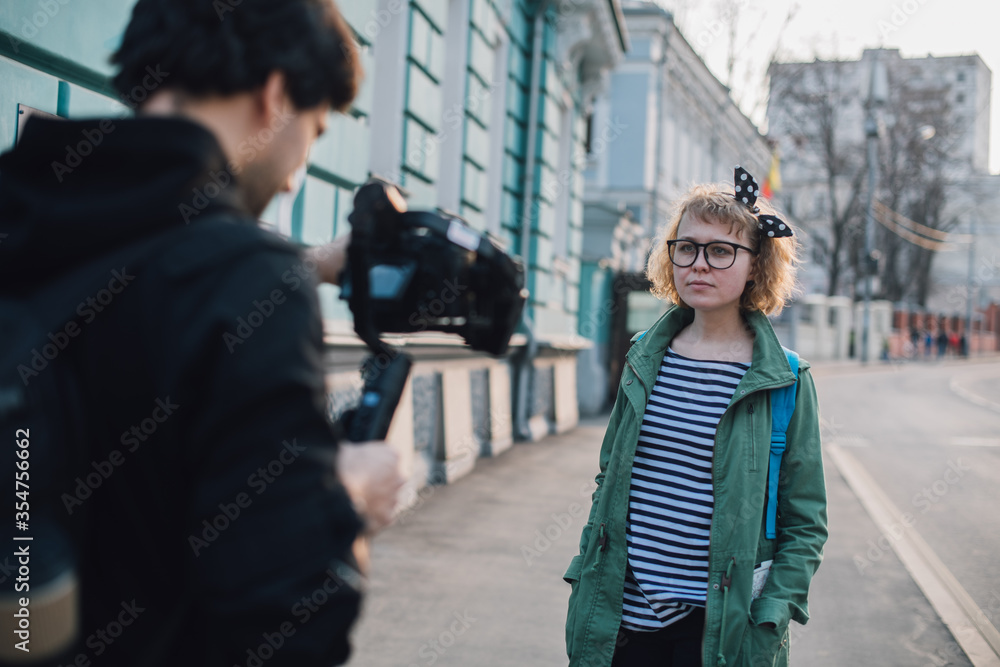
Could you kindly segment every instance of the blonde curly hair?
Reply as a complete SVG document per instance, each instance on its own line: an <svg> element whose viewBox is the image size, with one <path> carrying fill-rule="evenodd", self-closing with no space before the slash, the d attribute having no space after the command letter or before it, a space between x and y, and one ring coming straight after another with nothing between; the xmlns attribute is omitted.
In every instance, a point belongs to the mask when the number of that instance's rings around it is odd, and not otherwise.
<svg viewBox="0 0 1000 667"><path fill-rule="evenodd" d="M702 184L694 187L675 203L672 217L659 228L647 266L646 274L652 285L651 292L657 297L686 308L690 307L680 298L674 282L673 265L668 254L667 241L676 239L679 225L686 214L711 223L728 224L730 233L734 232L756 251L748 284L741 295L740 308L745 311L759 310L766 315L779 314L795 292L795 275L800 245L795 237L767 238L763 243L759 233L757 218L746 205L736 200L731 193L733 185L719 184ZM767 199L759 198L756 203L762 214L779 215Z"/></svg>

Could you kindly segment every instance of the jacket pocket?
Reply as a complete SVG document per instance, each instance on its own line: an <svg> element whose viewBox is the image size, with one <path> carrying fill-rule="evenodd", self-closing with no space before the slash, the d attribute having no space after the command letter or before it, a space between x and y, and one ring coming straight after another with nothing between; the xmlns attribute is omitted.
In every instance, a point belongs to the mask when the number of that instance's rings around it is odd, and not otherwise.
<svg viewBox="0 0 1000 667"><path fill-rule="evenodd" d="M788 649L789 637L788 626L772 628L755 624L750 620L743 637L739 658L736 662L737 667L786 667L788 663Z"/></svg>
<svg viewBox="0 0 1000 667"><path fill-rule="evenodd" d="M580 579L582 569L584 561L584 554L579 554L573 558L569 566L563 576L564 581L571 584L578 582Z"/></svg>

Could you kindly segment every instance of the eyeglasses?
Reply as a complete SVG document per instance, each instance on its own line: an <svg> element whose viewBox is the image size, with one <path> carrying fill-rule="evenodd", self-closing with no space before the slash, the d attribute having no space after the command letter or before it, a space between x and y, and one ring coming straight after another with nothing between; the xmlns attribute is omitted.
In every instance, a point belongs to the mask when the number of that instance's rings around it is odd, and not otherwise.
<svg viewBox="0 0 1000 667"><path fill-rule="evenodd" d="M703 249L703 253L706 261L711 268L720 269L730 268L735 262L738 250L742 249L752 254L757 254L753 249L735 243L719 241L707 243L700 243L684 240L669 240L667 244L669 258L675 266L684 268L693 265L697 260L699 248Z"/></svg>

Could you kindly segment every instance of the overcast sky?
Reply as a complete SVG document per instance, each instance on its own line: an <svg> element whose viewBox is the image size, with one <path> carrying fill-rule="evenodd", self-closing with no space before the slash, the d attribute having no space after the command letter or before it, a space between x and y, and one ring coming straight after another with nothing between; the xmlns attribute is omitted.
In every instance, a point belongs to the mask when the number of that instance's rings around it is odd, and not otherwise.
<svg viewBox="0 0 1000 667"><path fill-rule="evenodd" d="M674 12L676 21L687 39L706 61L713 73L725 83L729 37L717 21L720 6L736 6L740 11L736 72L731 88L741 107L760 127L763 123L766 99L764 75L768 58L778 45L780 61L810 61L817 57L825 59L857 59L865 48L899 48L903 57L941 56L978 54L992 71L990 172L1000 174L1000 96L997 91L1000 68L1000 3L996 0L841 0L834 2L783 0L656 0L664 7ZM795 5L797 10L782 32L787 15Z"/></svg>

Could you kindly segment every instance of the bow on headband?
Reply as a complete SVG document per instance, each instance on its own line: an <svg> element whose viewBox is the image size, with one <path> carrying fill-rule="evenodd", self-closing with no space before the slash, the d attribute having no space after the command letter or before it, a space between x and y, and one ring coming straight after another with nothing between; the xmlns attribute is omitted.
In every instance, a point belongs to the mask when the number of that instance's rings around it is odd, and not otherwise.
<svg viewBox="0 0 1000 667"><path fill-rule="evenodd" d="M740 166L736 166L734 171L735 191L734 197L748 207L753 214L759 214L759 209L755 204L760 193L757 182L747 171ZM757 215L758 221L758 227L763 237L777 238L793 236L793 232L788 224L774 215Z"/></svg>

